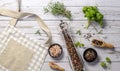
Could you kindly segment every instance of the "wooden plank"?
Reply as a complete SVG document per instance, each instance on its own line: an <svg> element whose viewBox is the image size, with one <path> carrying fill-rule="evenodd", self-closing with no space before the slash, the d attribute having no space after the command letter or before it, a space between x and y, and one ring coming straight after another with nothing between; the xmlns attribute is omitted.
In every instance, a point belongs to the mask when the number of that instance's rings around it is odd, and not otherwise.
<svg viewBox="0 0 120 71"><path fill-rule="evenodd" d="M120 21L108 21L105 23L105 27L104 28L98 27L100 26L96 23L93 23L93 24L98 30L98 31L102 30L102 33L105 34L116 34L120 33L120 26L119 28L120 24L119 23ZM69 31L73 34L76 34L77 31L80 30L82 34L83 33L93 33L97 34L98 32L97 33L93 26L90 26L89 29L85 29L84 26L85 26L87 21L74 21L70 22L67 22L71 24L68 26L72 27L69 29L72 31ZM39 28L40 30L40 28L37 23L36 21L19 21L16 27L22 31L24 31L24 33L26 33L30 34L35 33ZM60 30L58 25L59 25L60 22L58 21L45 21L45 22L49 27L53 35L54 34L59 34ZM1 21L0 24L0 31L2 31L5 27L6 26L7 26L9 21ZM42 35L44 32L41 31Z"/></svg>
<svg viewBox="0 0 120 71"><path fill-rule="evenodd" d="M0 0L0 8L5 9L3 8L7 9L16 10L17 8L17 0L10 0L6 1L4 0Z"/></svg>
<svg viewBox="0 0 120 71"><path fill-rule="evenodd" d="M28 6L20 8L22 9L22 12L29 12L34 13L38 15L44 20L63 20L61 19L65 20L69 20L65 18L64 17L58 16L57 17L52 15L53 14L47 13L49 14L44 14L44 12L43 7L26 7ZM120 7L98 7L101 13L104 15L104 19L107 20L120 20L120 16L119 18L120 14ZM84 18L84 15L82 11L82 7L67 7L67 9L71 11L73 18L73 20L79 20L77 21L82 20L86 20L86 18ZM11 18L5 17L0 16L0 20L8 20ZM32 18L22 19L23 20L34 20L33 17ZM12 9L16 10L14 9L17 9L13 7Z"/></svg>
<svg viewBox="0 0 120 71"><path fill-rule="evenodd" d="M98 7L98 8L103 15L104 15L104 19L107 20L120 20L119 16L120 14L120 8L118 7ZM23 7L23 11L26 12L30 12L38 14L42 19L46 20L47 17L47 20L57 20L61 19L68 20L66 18L60 17L56 17L48 13L49 14L44 14L44 12L43 7L28 7L30 8ZM82 8L84 7L67 7L67 9L71 11L73 18L73 20L86 20L84 17L84 15L82 11Z"/></svg>
<svg viewBox="0 0 120 71"><path fill-rule="evenodd" d="M87 63L86 66L87 71L106 71L106 69L102 68L99 64L100 63L95 64L91 64ZM118 62L112 62L112 64L110 64L110 69L107 70L108 71L115 71L113 70L118 71L119 71L119 67L120 63ZM66 69L64 70L67 71L72 71L71 67L70 67L69 63L64 63L66 62L63 63L57 62L57 64ZM41 71L54 71L49 67L48 63L44 63L44 64Z"/></svg>
<svg viewBox="0 0 120 71"><path fill-rule="evenodd" d="M74 7L78 6L82 6L91 5L104 6L102 7L111 6L109 7L114 6L112 7L116 6L114 7L119 6L120 6L119 2L120 2L119 0L113 0L115 1L111 0L99 0L101 1L97 0L52 0L54 2L59 1L64 3L66 7L67 6L76 6ZM23 6L27 7L25 6L32 7L37 7L46 6L51 0L40 0L42 1L36 0L24 0L26 1L22 1L22 6L25 7ZM16 0L11 0L7 1L3 0L0 0L0 6L4 6L5 3L5 6L9 6L14 5L16 4Z"/></svg>
<svg viewBox="0 0 120 71"><path fill-rule="evenodd" d="M23 20L25 21L18 21L17 25L15 26L26 26L35 27L39 27L36 21L27 21ZM80 27L78 26L83 27L81 26L85 27L84 26L87 22L88 21L84 21L78 20L80 21L63 21L66 22L70 25L68 26L75 27ZM47 21L43 20L48 26L52 26L56 27L59 26L60 22L61 21ZM119 28L120 24L119 23L120 21L106 21L105 25L107 25L104 27L111 26L118 26ZM9 21L0 21L0 27L3 27L8 25ZM97 24L97 22L95 26L99 25Z"/></svg>
<svg viewBox="0 0 120 71"><path fill-rule="evenodd" d="M120 1L116 0L112 1L114 0L52 0L53 1L53 2L58 1L62 2L66 5L64 6L79 6L92 5L103 6L120 6L120 5L119 5ZM35 6L39 7L42 6L46 6L51 0L42 0L41 1L35 0L31 0L27 1L27 0L23 2L23 4L22 2L23 6Z"/></svg>
<svg viewBox="0 0 120 71"><path fill-rule="evenodd" d="M119 41L120 43L120 40L116 38L119 38L120 35L118 34L106 34L104 35L98 35L94 36L91 38L89 39L92 40L94 38L105 40L107 42L114 44L116 48L120 48ZM88 47L92 47L91 44L91 42L86 39L82 37L82 38L78 36L74 36L76 35L72 36L75 42L76 41L81 41L81 43L85 43L85 46ZM53 34L52 33L53 39L52 41L55 43L64 44L64 41L61 35ZM44 35L38 36L40 35L32 34L25 34L37 40L39 40L43 41L47 39L48 38ZM56 39L57 39L57 40L56 41Z"/></svg>
<svg viewBox="0 0 120 71"><path fill-rule="evenodd" d="M120 8L118 7L98 7L98 8L102 14L103 14L105 19L108 20L119 20ZM45 17L48 19L54 20L52 19L55 18L55 20L61 19L65 19L66 20L65 18L60 17L56 17L48 13L49 14L44 14L44 7L24 7L21 9L25 12L30 12L38 14L38 15L44 19L45 19ZM73 16L73 20L80 20L78 19L82 20L86 20L84 17L84 15L82 11L82 8L84 7L67 7L68 10L70 10ZM111 16L113 17L110 17Z"/></svg>

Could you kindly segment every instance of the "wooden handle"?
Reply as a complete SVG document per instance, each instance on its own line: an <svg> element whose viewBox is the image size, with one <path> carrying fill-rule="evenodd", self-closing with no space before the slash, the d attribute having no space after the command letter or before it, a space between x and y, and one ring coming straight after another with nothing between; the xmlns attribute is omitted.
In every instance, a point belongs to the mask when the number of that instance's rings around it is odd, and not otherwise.
<svg viewBox="0 0 120 71"><path fill-rule="evenodd" d="M61 71L66 71L64 69L53 62L49 62L49 66L54 69Z"/></svg>

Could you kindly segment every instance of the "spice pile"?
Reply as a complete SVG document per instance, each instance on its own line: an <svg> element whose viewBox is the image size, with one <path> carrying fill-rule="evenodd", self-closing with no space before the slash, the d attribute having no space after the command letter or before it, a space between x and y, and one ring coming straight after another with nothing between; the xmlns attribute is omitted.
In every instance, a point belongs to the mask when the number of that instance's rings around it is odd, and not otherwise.
<svg viewBox="0 0 120 71"><path fill-rule="evenodd" d="M83 55L84 59L88 62L93 62L97 57L97 53L93 48L89 48L87 49L86 49Z"/></svg>
<svg viewBox="0 0 120 71"><path fill-rule="evenodd" d="M55 44L51 45L48 51L51 57L52 56L54 58L55 58L59 57L62 53L62 49L60 45L58 44Z"/></svg>
<svg viewBox="0 0 120 71"><path fill-rule="evenodd" d="M92 40L92 45L98 47L104 48L108 48L113 49L114 47L115 46L111 44L101 40L95 39Z"/></svg>

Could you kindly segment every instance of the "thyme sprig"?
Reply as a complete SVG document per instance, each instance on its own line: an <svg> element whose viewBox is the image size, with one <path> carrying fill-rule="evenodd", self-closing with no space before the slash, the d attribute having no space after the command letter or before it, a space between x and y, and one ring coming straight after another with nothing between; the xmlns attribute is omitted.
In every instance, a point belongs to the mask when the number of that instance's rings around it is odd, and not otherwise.
<svg viewBox="0 0 120 71"><path fill-rule="evenodd" d="M50 2L46 8L44 8L45 13L48 13L49 12L56 16L59 15L63 16L69 19L70 20L72 18L71 11L67 10L64 5L63 3L57 2L53 3L55 2L51 2L51 4Z"/></svg>

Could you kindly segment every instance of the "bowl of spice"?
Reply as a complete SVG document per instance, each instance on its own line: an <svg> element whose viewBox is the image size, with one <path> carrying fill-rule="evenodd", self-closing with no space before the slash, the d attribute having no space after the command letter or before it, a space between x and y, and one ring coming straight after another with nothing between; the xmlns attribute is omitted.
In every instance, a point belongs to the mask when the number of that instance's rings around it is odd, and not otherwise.
<svg viewBox="0 0 120 71"><path fill-rule="evenodd" d="M63 50L60 44L55 43L51 45L48 50L49 55L53 58L60 58L62 56Z"/></svg>
<svg viewBox="0 0 120 71"><path fill-rule="evenodd" d="M83 56L85 60L85 61L90 62L92 62L96 60L97 58L97 54L96 50L92 48L89 48L85 50L83 54Z"/></svg>

